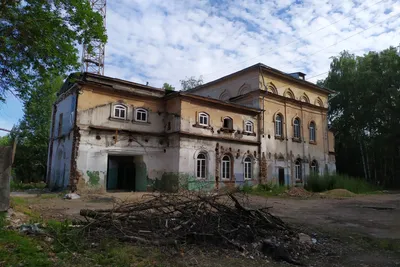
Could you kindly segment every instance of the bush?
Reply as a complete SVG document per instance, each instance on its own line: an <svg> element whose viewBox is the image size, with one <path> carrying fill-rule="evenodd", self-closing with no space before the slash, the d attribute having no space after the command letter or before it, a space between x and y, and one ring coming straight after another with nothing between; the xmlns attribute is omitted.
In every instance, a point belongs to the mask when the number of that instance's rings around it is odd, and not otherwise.
<svg viewBox="0 0 400 267"><path fill-rule="evenodd" d="M309 191L318 192L326 191L334 189L345 189L351 192L356 193L366 193L378 190L378 188L363 180L359 178L352 177L345 175L336 174L334 175L324 175L320 176L316 175L309 176L306 181L305 189Z"/></svg>

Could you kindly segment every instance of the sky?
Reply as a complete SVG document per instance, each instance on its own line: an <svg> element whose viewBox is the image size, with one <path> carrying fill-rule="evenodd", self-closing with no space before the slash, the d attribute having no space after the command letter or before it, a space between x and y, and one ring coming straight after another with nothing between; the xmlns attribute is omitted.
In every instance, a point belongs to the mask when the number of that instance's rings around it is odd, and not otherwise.
<svg viewBox="0 0 400 267"><path fill-rule="evenodd" d="M169 0L110 0L107 4L107 19L106 23L108 42L106 46L105 75L159 87L166 81L179 89L180 85L179 80L192 76L203 77L204 83L260 62L288 73L300 71L307 74L306 79L313 82L326 77L332 57L344 50L359 55L372 51L378 51L400 44L400 0L370 0L366 1L336 0L232 0L201 0L191 1ZM7 104L0 107L0 128L11 128L23 115L21 102L11 96L7 100Z"/></svg>

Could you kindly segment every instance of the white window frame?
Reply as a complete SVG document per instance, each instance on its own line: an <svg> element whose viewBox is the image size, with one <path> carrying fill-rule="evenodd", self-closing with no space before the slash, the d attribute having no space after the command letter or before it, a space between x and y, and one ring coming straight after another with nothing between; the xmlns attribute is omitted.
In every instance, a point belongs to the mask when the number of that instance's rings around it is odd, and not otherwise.
<svg viewBox="0 0 400 267"><path fill-rule="evenodd" d="M128 111L126 106L121 104L115 104L113 107L113 111L112 116L113 118L122 119L126 120L127 118L127 111ZM124 116L121 116L121 111L125 112L124 113ZM116 115L116 111L118 111L118 115Z"/></svg>
<svg viewBox="0 0 400 267"><path fill-rule="evenodd" d="M244 178L245 180L249 180L253 179L253 168L252 159L250 157L246 157L244 161Z"/></svg>
<svg viewBox="0 0 400 267"><path fill-rule="evenodd" d="M293 137L297 139L300 139L301 137L301 126L300 128L301 122L299 118L295 118L293 122L293 135L294 133Z"/></svg>
<svg viewBox="0 0 400 267"><path fill-rule="evenodd" d="M295 178L296 180L300 180L301 182L302 178L302 171L301 164L302 166L301 160L297 159L295 162Z"/></svg>
<svg viewBox="0 0 400 267"><path fill-rule="evenodd" d="M316 140L316 129L315 122L311 121L313 122L310 122L309 128L310 136L310 140L311 142L315 142Z"/></svg>
<svg viewBox="0 0 400 267"><path fill-rule="evenodd" d="M283 135L283 116L281 114L277 114L275 118L275 136L280 137L284 136Z"/></svg>
<svg viewBox="0 0 400 267"><path fill-rule="evenodd" d="M196 158L196 178L199 179L206 179L207 175L207 155L204 153L202 152L198 154ZM202 156L204 156L204 158L198 158Z"/></svg>
<svg viewBox="0 0 400 267"><path fill-rule="evenodd" d="M311 163L310 169L312 174L318 174L318 164L316 160L313 160Z"/></svg>
<svg viewBox="0 0 400 267"><path fill-rule="evenodd" d="M221 162L221 179L224 180L230 180L231 178L231 173L232 169L231 162L231 157L227 155L224 155Z"/></svg>
<svg viewBox="0 0 400 267"><path fill-rule="evenodd" d="M146 109L142 108L136 108L135 111L135 121L142 122L148 122L148 111ZM146 119L145 120L139 119L138 120L137 116L139 112L143 114L144 113L146 117Z"/></svg>
<svg viewBox="0 0 400 267"><path fill-rule="evenodd" d="M249 133L253 133L254 131L254 126L253 122L249 121L246 121L245 124L245 132ZM249 126L249 130L248 128Z"/></svg>
<svg viewBox="0 0 400 267"><path fill-rule="evenodd" d="M204 126L209 126L209 115L207 113L201 112L200 112L198 116L198 121L199 125ZM204 121L205 119L206 121L205 123ZM203 123L202 121L203 120Z"/></svg>

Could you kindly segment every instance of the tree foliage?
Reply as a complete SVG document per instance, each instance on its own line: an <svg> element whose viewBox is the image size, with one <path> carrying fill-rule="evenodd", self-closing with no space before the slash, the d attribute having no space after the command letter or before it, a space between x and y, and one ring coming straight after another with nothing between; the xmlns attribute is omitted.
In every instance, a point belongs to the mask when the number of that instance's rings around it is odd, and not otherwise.
<svg viewBox="0 0 400 267"><path fill-rule="evenodd" d="M175 87L174 87L171 85L167 83L164 83L163 85L163 89L167 91L175 91Z"/></svg>
<svg viewBox="0 0 400 267"><path fill-rule="evenodd" d="M12 130L12 137L18 136L18 140L14 164L14 168L17 179L26 182L35 182L43 180L45 177L47 161L47 153L51 121L52 105L56 99L57 95L57 91L61 88L63 81L62 77L56 76L37 83L35 90L31 90L29 95L24 103L24 115L18 126Z"/></svg>
<svg viewBox="0 0 400 267"><path fill-rule="evenodd" d="M50 75L61 75L79 67L77 44L87 44L92 40L106 41L105 30L101 16L92 10L88 0L32 0L16 1L6 0L0 2L0 100L4 101L5 93L11 92L22 98L29 95L29 91L33 88L36 82L44 79Z"/></svg>
<svg viewBox="0 0 400 267"><path fill-rule="evenodd" d="M336 156L337 170L342 173L346 173L353 176L360 176L371 182L387 186L400 186L400 137L400 55L395 47L391 47L381 52L370 52L362 56L356 56L345 51L338 56L333 58L327 78L319 83L337 92L330 99L329 119L336 134Z"/></svg>
<svg viewBox="0 0 400 267"><path fill-rule="evenodd" d="M190 76L192 77L187 77L183 80L180 80L181 85L181 89L184 91L194 88L203 84L203 79L201 75L197 80L194 76Z"/></svg>

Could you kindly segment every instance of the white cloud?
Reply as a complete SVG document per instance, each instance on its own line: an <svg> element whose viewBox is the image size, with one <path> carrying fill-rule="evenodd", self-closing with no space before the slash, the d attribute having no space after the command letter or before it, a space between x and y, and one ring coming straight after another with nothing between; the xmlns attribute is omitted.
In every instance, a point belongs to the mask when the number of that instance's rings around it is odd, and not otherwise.
<svg viewBox="0 0 400 267"><path fill-rule="evenodd" d="M154 86L161 86L164 82L168 82L179 88L179 80L189 76L203 75L206 82L259 62L287 72L306 71L309 77L319 74L329 69L330 58L345 49L357 54L362 54L370 50L380 50L400 44L400 3L396 0L355 1L339 0L331 1L311 0L295 1L291 0L257 1L244 0L238 1L178 1L117 0L108 2L107 12L107 26L109 41L106 47L106 75L143 83L147 81ZM344 41L342 40L372 26L373 27ZM325 77L319 76L311 81Z"/></svg>

